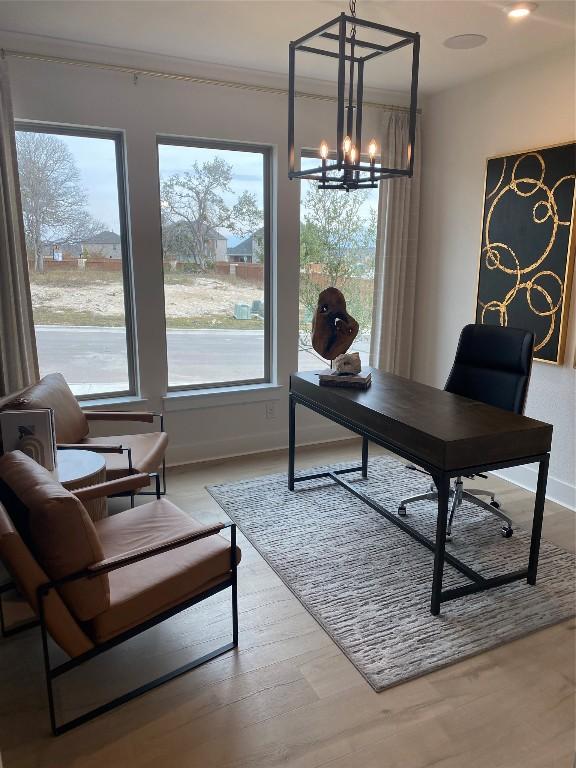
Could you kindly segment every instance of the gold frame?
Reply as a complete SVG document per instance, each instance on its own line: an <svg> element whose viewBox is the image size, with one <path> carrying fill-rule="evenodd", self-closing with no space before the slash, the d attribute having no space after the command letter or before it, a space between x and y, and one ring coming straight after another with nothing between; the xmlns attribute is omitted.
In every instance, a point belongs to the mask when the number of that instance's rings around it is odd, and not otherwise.
<svg viewBox="0 0 576 768"><path fill-rule="evenodd" d="M563 282L564 298L561 311L557 354L555 360L550 360L534 357L534 361L552 365L562 365L564 361L568 327L568 320L571 298L574 267L576 256L576 239L573 234L576 226L576 180L575 180L572 205L566 263ZM478 305L480 274L482 259L482 245L485 219L486 191L488 163L492 160L547 150L572 144L576 146L576 138L571 138L564 141L534 148L515 150L491 156L486 158L485 165L481 212L480 227L479 251L476 274L476 286L474 308L474 317L476 318ZM576 367L576 353L573 366Z"/></svg>

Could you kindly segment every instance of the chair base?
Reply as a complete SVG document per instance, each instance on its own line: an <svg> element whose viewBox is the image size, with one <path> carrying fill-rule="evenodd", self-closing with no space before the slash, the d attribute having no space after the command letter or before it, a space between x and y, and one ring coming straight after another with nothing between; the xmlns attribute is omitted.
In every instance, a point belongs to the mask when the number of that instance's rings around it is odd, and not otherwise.
<svg viewBox="0 0 576 768"><path fill-rule="evenodd" d="M466 501L494 515L502 520L504 524L501 529L501 535L509 539L513 533L512 520L500 510L500 504L496 501L494 492L482 489L476 489L464 490L462 478L458 477L449 492L451 503L450 513L446 531L446 538L450 541L452 534L452 525L456 510L461 506L462 501ZM407 505L419 501L437 501L438 497L437 490L407 498L401 501L398 507L398 515L402 517L407 516ZM492 500L487 502L477 497L481 495L488 497Z"/></svg>
<svg viewBox="0 0 576 768"><path fill-rule="evenodd" d="M153 496L157 499L159 499L167 494L166 475L166 469L165 460L163 460L162 466L162 470L157 472L149 473L149 477L154 479L155 489L152 491L142 491L144 490L126 492L112 495L110 498L125 497L129 497L131 509L135 506L135 496Z"/></svg>
<svg viewBox="0 0 576 768"><path fill-rule="evenodd" d="M98 707L61 725L55 725L52 730L54 736L59 736L108 712L184 674L220 656L237 647L238 643L232 641L178 668L113 699Z"/></svg>

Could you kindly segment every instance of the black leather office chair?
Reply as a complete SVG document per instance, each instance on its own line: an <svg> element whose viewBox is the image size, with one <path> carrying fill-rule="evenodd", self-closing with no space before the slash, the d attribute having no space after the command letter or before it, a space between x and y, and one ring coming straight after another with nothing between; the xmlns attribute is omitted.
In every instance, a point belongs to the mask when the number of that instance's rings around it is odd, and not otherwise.
<svg viewBox="0 0 576 768"><path fill-rule="evenodd" d="M531 370L534 341L534 336L531 332L520 329L489 325L469 324L462 330L453 366L445 386L446 391L520 414L524 412ZM458 477L450 491L451 503L450 515L447 527L447 538L451 538L452 524L455 513L464 500L498 516L504 523L501 529L502 535L507 538L513 535L512 521L502 512L493 492L479 489L464 490L462 477ZM405 499L399 504L398 515L403 516L407 515L406 505L423 500L437 500L436 486L432 485L430 492ZM490 502L483 501L479 496L490 497ZM418 467L410 466L413 470L420 471Z"/></svg>

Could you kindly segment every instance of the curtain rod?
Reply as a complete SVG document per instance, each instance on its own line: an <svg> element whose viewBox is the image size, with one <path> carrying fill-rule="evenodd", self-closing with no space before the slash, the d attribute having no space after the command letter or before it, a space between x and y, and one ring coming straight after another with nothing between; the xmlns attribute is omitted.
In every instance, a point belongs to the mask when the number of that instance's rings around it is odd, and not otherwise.
<svg viewBox="0 0 576 768"><path fill-rule="evenodd" d="M25 60L76 66L83 68L91 68L132 75L136 80L139 76L205 85L232 88L268 94L286 96L289 91L281 88L255 85L246 83L205 78L175 72L159 71L79 59L75 59L2 48L1 53L2 58L9 57ZM322 95L305 92L296 92L297 98L328 102L337 102L336 97ZM410 111L408 107L370 102L364 102L364 106L376 109L406 112Z"/></svg>

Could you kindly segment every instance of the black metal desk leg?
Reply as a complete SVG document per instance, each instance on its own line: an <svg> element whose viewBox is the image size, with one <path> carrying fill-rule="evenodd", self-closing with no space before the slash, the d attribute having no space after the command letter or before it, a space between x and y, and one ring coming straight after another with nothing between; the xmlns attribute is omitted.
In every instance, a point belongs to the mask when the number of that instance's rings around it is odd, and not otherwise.
<svg viewBox="0 0 576 768"><path fill-rule="evenodd" d="M545 458L540 461L534 510L528 570L527 583L535 586L537 573L541 535L543 519L547 481L549 462L549 453Z"/></svg>
<svg viewBox="0 0 576 768"><path fill-rule="evenodd" d="M367 479L368 473L368 448L369 442L367 438L363 436L362 441L362 477Z"/></svg>
<svg viewBox="0 0 576 768"><path fill-rule="evenodd" d="M289 445L288 468L288 487L290 491L294 490L295 453L295 417L296 403L291 394L289 397Z"/></svg>
<svg viewBox="0 0 576 768"><path fill-rule="evenodd" d="M450 480L448 476L444 474L434 478L437 487L438 495L438 505L433 576L431 602L431 611L432 615L439 615L440 610L445 550L445 545L448 511Z"/></svg>

